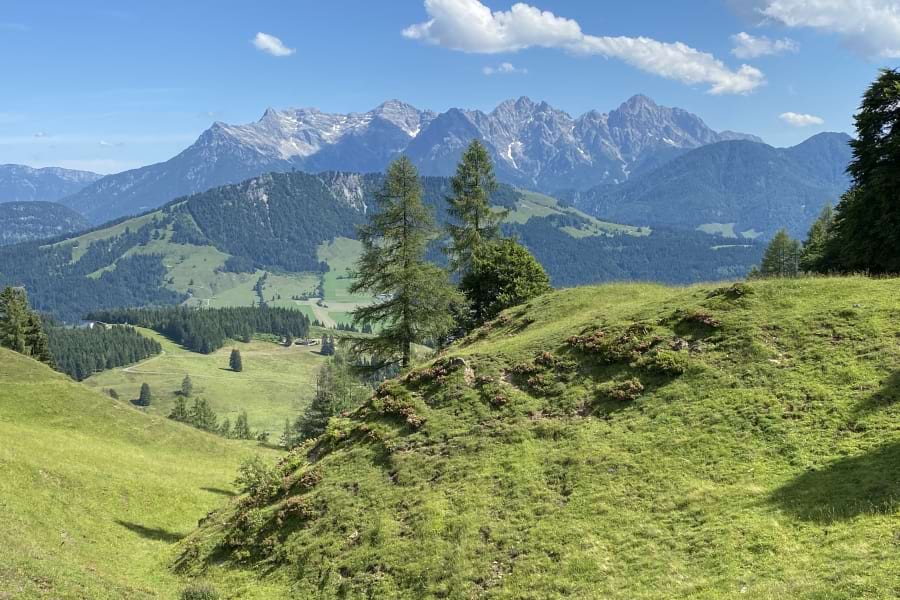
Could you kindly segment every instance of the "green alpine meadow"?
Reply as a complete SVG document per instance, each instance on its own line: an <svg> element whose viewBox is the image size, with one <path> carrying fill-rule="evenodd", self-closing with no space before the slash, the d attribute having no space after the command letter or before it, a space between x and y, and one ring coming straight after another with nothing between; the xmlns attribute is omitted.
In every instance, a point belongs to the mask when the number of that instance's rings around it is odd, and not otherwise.
<svg viewBox="0 0 900 600"><path fill-rule="evenodd" d="M577 3L552 0L419 0L404 2L105 3L37 0L0 11L0 56L6 57L0 101L0 600L889 600L900 598L900 0Z"/></svg>

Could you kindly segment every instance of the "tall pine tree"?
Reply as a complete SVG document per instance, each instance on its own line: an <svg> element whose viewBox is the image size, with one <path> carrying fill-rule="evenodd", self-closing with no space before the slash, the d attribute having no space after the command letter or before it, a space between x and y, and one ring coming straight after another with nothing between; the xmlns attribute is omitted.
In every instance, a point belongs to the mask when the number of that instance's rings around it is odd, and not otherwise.
<svg viewBox="0 0 900 600"><path fill-rule="evenodd" d="M446 272L425 260L426 245L435 232L432 215L422 202L422 188L416 169L407 157L401 157L390 165L382 188L376 197L377 207L368 224L359 229L364 251L357 264L356 279L350 289L351 293L367 292L381 300L354 311L354 324L361 326L374 323L383 325L377 334L371 337L353 339L349 344L354 354L372 357L378 365L399 364L405 368L411 362L413 344L441 338L454 326L451 310L460 297L449 283Z"/></svg>
<svg viewBox="0 0 900 600"><path fill-rule="evenodd" d="M835 235L828 245L828 255L836 258L837 266L846 271L867 271L873 273L900 273L900 70L883 70L880 76L865 93L859 112L855 117L857 136L851 143L854 157L848 169L854 183L838 205L835 218Z"/></svg>
<svg viewBox="0 0 900 600"><path fill-rule="evenodd" d="M812 272L826 272L832 268L832 260L828 254L828 248L833 236L834 220L834 210L828 203L810 229L800 255L800 267L803 271Z"/></svg>
<svg viewBox="0 0 900 600"><path fill-rule="evenodd" d="M138 405L145 407L150 406L152 399L152 394L151 389L148 383L142 383L141 387L138 401Z"/></svg>

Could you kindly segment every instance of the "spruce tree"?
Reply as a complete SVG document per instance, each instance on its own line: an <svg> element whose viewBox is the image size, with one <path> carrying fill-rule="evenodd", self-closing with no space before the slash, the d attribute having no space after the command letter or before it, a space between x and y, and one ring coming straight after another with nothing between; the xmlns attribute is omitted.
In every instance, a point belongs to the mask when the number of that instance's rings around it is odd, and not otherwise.
<svg viewBox="0 0 900 600"><path fill-rule="evenodd" d="M798 241L791 238L785 229L781 229L776 234L766 249L760 269L761 273L764 277L795 277L799 274L800 245Z"/></svg>
<svg viewBox="0 0 900 600"><path fill-rule="evenodd" d="M234 437L238 439L251 439L252 435L249 425L248 418L246 410L242 410L235 423L234 432Z"/></svg>
<svg viewBox="0 0 900 600"><path fill-rule="evenodd" d="M141 385L139 397L138 401L138 405L145 407L150 406L152 399L152 393L149 384L145 382Z"/></svg>
<svg viewBox="0 0 900 600"><path fill-rule="evenodd" d="M865 93L860 109L855 118L857 136L851 143L854 157L848 169L853 181L851 188L842 198L836 209L834 237L828 242L828 255L835 258L838 267L846 271L865 271L879 274L900 272L900 162L900 70L885 69Z"/></svg>
<svg viewBox="0 0 900 600"><path fill-rule="evenodd" d="M230 354L229 365L232 371L237 372L242 372L242 361L240 351L237 349L233 349Z"/></svg>
<svg viewBox="0 0 900 600"><path fill-rule="evenodd" d="M193 385L190 376L186 374L182 382L181 386L180 395L185 398L192 396L193 392Z"/></svg>
<svg viewBox="0 0 900 600"><path fill-rule="evenodd" d="M354 338L349 345L356 356L372 356L379 365L399 364L405 368L412 362L412 344L442 338L453 325L451 309L459 300L459 293L450 285L446 272L425 260L426 247L435 230L432 215L422 202L422 188L417 171L407 157L401 157L390 165L382 188L376 197L377 206L368 224L360 228L359 235L363 245L363 253L357 264L356 278L350 289L351 293L365 293L383 299L353 312L355 325L379 323L382 327L375 336L364 338Z"/></svg>
<svg viewBox="0 0 900 600"><path fill-rule="evenodd" d="M219 427L218 432L222 437L230 438L233 434L233 432L229 418L225 418Z"/></svg>
<svg viewBox="0 0 900 600"><path fill-rule="evenodd" d="M168 416L171 419L180 422L190 422L190 416L185 397L182 395L175 398L175 405Z"/></svg>
<svg viewBox="0 0 900 600"><path fill-rule="evenodd" d="M6 287L0 295L0 346L22 354L27 354L28 347L27 343L30 313L24 289L10 287Z"/></svg>
<svg viewBox="0 0 900 600"><path fill-rule="evenodd" d="M451 181L452 195L447 198L449 205L448 212L451 219L446 228L452 240L448 249L451 270L461 275L471 271L483 245L500 238L500 226L505 214L494 210L491 206L491 197L497 188L492 161L484 145L477 140L473 140L463 154L454 176Z"/></svg>

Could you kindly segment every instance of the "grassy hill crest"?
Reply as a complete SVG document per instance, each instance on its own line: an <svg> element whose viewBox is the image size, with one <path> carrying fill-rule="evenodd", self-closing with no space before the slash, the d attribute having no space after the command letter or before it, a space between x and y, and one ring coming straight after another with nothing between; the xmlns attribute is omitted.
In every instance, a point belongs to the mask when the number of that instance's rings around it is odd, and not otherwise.
<svg viewBox="0 0 900 600"><path fill-rule="evenodd" d="M246 486L250 493L234 499L181 544L175 571L195 575L241 572L284 585L293 597L346 598L790 598L888 598L900 592L896 546L900 476L900 312L897 279L820 278L678 288L628 283L559 291L508 312L427 365L385 385L358 411L333 421L322 438L293 452L270 470L260 470Z"/></svg>

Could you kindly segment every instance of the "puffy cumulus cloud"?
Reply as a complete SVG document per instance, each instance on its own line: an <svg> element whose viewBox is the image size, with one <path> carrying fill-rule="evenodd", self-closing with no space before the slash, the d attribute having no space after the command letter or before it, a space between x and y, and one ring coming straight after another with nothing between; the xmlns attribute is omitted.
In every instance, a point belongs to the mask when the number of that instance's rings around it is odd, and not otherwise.
<svg viewBox="0 0 900 600"><path fill-rule="evenodd" d="M514 4L509 11L493 11L478 0L425 0L425 8L430 20L405 28L402 33L407 38L464 52L489 54L511 52L536 47L561 49L575 54L594 55L618 59L644 71L691 85L708 85L711 94L746 94L765 83L763 72L745 64L736 70L729 69L720 59L679 42L668 43L645 37L611 37L586 35L575 20L564 18L523 3Z"/></svg>
<svg viewBox="0 0 900 600"><path fill-rule="evenodd" d="M900 0L765 0L759 10L764 16L793 28L810 28L836 34L850 47L863 55L874 58L900 58Z"/></svg>
<svg viewBox="0 0 900 600"><path fill-rule="evenodd" d="M735 45L731 52L736 57L742 59L750 59L762 56L777 55L787 53L796 53L799 49L799 45L795 41L788 38L777 40L773 40L765 36L754 36L745 32L741 32L730 37Z"/></svg>
<svg viewBox="0 0 900 600"><path fill-rule="evenodd" d="M482 69L482 74L489 76L495 75L522 74L527 74L528 70L524 68L518 68L509 62L504 62L495 67L491 66L487 66Z"/></svg>
<svg viewBox="0 0 900 600"><path fill-rule="evenodd" d="M251 43L259 50L276 57L286 57L294 54L296 50L287 47L278 37L262 32L258 32Z"/></svg>
<svg viewBox="0 0 900 600"><path fill-rule="evenodd" d="M803 114L792 112L785 112L778 117L786 123L794 127L806 127L816 125L822 125L826 122L820 117L809 114Z"/></svg>

